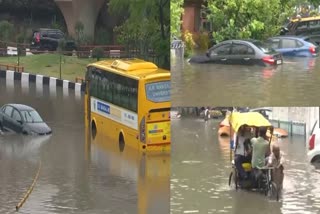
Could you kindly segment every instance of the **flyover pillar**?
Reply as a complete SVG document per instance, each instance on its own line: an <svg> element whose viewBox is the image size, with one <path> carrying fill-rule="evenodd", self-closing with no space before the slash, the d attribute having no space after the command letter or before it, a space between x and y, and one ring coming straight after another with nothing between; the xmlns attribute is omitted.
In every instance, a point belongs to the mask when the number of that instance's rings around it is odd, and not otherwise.
<svg viewBox="0 0 320 214"><path fill-rule="evenodd" d="M67 26L68 32L70 35L75 36L76 34L75 27L77 22L79 21L83 23L84 27L84 31L83 31L86 36L93 37L94 35L95 26L97 18L97 17L102 6L106 1L104 0L55 0L56 3L60 9L64 17Z"/></svg>

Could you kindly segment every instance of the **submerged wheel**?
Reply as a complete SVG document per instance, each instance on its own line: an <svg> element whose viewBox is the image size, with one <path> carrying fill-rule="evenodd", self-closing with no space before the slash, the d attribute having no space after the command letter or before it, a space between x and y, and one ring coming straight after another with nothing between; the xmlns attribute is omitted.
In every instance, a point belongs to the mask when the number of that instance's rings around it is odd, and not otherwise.
<svg viewBox="0 0 320 214"><path fill-rule="evenodd" d="M97 130L96 125L94 121L92 121L91 129L92 133L92 138L95 139L97 132Z"/></svg>
<svg viewBox="0 0 320 214"><path fill-rule="evenodd" d="M313 157L311 161L312 164L320 164L320 157L318 154L317 156Z"/></svg>
<svg viewBox="0 0 320 214"><path fill-rule="evenodd" d="M125 143L124 137L122 133L120 133L119 138L119 148L120 152L123 152L124 151Z"/></svg>

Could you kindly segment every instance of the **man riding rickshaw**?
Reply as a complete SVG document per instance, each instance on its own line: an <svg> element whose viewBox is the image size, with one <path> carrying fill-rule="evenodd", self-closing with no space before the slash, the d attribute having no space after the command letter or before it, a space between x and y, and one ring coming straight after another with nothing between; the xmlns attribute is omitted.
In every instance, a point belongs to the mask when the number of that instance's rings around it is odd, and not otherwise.
<svg viewBox="0 0 320 214"><path fill-rule="evenodd" d="M229 177L229 185L234 185L236 189L240 188L253 189L257 189L263 191L266 195L269 194L270 196L274 195L279 198L279 189L273 179L274 177L272 172L274 168L273 164L268 164L268 158L271 153L271 143L273 132L273 126L264 116L257 112L249 112L243 113L237 112L233 112L229 115L230 133L232 129L235 135L230 137L230 158L232 162L233 169Z"/></svg>

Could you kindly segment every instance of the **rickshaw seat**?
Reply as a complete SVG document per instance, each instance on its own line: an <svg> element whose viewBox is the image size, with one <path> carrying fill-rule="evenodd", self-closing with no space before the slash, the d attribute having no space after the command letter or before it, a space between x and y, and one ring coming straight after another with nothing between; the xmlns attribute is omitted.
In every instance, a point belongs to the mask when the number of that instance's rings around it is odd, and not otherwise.
<svg viewBox="0 0 320 214"><path fill-rule="evenodd" d="M252 168L251 165L251 163L242 163L242 166L245 172L250 172Z"/></svg>

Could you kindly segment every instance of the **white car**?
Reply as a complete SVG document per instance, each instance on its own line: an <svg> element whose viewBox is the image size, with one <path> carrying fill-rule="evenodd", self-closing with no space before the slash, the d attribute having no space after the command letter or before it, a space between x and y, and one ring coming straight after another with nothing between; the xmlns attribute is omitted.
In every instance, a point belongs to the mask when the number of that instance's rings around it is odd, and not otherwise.
<svg viewBox="0 0 320 214"><path fill-rule="evenodd" d="M313 127L311 133L309 140L309 152L307 153L308 159L309 162L313 164L314 163L320 163L320 130L319 123L317 120Z"/></svg>
<svg viewBox="0 0 320 214"><path fill-rule="evenodd" d="M180 119L181 117L181 115L179 111L171 110L170 113L170 118L173 119Z"/></svg>

